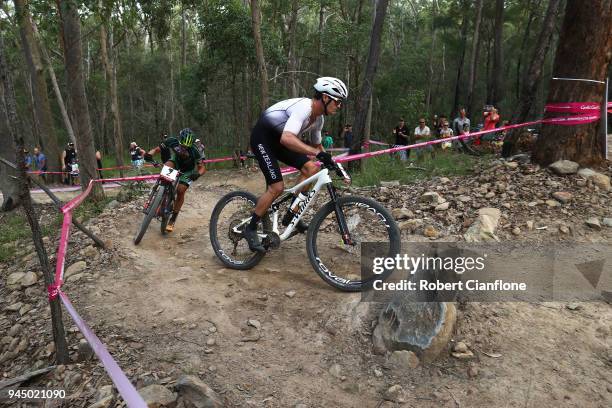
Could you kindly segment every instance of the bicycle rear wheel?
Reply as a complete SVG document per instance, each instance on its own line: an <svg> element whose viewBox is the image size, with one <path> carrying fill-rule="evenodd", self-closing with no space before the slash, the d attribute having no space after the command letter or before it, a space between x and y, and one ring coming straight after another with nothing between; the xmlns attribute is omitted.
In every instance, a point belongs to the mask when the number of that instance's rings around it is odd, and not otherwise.
<svg viewBox="0 0 612 408"><path fill-rule="evenodd" d="M339 197L337 202L344 217L349 231L352 243L348 245L344 244L340 232L333 202L329 202L316 213L310 225L307 236L307 253L312 266L322 279L332 286L340 290L354 292L368 289L375 279L385 279L390 270L380 275L370 275L362 276L361 265L361 247L363 242L372 242L381 245L381 255L392 257L399 253L401 245L399 229L391 214L379 203L371 199L355 196Z"/></svg>
<svg viewBox="0 0 612 408"><path fill-rule="evenodd" d="M134 238L134 244L138 245L146 232L151 221L158 213L159 208L166 190L164 186L160 186L158 189L155 197L148 209L144 217L141 225L137 233Z"/></svg>
<svg viewBox="0 0 612 408"><path fill-rule="evenodd" d="M251 192L237 191L227 194L221 198L214 208L210 220L209 233L212 247L215 253L224 265L230 268L242 270L251 269L261 261L266 253L254 252L250 251L247 242L239 231L244 227L249 220L257 202L257 198ZM259 233L271 231L271 223L267 215L262 218Z"/></svg>

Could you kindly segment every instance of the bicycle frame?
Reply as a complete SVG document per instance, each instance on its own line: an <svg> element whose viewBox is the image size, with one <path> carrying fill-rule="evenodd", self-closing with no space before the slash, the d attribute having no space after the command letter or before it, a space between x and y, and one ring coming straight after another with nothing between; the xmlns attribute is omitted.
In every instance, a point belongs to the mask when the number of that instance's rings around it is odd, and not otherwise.
<svg viewBox="0 0 612 408"><path fill-rule="evenodd" d="M316 196L323 186L327 186L331 198L331 202L336 203L336 192L327 168L321 168L317 173L294 186L294 187L284 190L283 195L273 203L268 211L272 216L272 232L276 233L280 238L281 242L289 238L293 235L296 226L303 215L308 209ZM282 234L279 233L279 213L280 205L286 201L292 200L295 194L299 193L303 188L312 183L314 183L313 187L305 193L306 198L298 204L298 211L294 216L291 221ZM339 208L336 206L336 214L345 244L350 244L350 239L346 222ZM251 220L247 217L238 225L234 227L234 231L239 234L242 226ZM338 168L346 179L350 179L348 175L338 163ZM266 234L258 234L262 238L266 237Z"/></svg>

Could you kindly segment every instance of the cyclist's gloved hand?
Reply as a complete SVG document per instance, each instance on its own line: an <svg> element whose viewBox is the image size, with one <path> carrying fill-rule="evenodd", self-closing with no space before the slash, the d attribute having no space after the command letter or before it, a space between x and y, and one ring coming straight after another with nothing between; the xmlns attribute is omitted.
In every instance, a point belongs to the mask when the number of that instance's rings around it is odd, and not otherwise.
<svg viewBox="0 0 612 408"><path fill-rule="evenodd" d="M200 176L200 174L198 173L193 173L189 175L189 179L193 181L196 181Z"/></svg>
<svg viewBox="0 0 612 408"><path fill-rule="evenodd" d="M144 160L148 162L154 161L153 160L153 156L151 154L147 153L145 153L144 156Z"/></svg>
<svg viewBox="0 0 612 408"><path fill-rule="evenodd" d="M337 167L332 159L332 155L326 151L322 151L317 154L316 158L320 161L322 162L323 166L330 170L333 170Z"/></svg>

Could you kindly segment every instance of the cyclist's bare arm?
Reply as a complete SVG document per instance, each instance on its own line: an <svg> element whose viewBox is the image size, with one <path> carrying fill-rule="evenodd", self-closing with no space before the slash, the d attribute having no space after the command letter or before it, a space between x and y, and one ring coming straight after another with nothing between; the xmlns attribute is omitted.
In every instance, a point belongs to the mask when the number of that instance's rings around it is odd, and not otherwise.
<svg viewBox="0 0 612 408"><path fill-rule="evenodd" d="M280 143L284 146L293 151L304 154L316 156L321 150L308 145L301 141L293 132L283 131L280 139Z"/></svg>
<svg viewBox="0 0 612 408"><path fill-rule="evenodd" d="M161 151L160 147L158 146L154 148L149 151L148 154L153 155L157 153L160 153Z"/></svg>
<svg viewBox="0 0 612 408"><path fill-rule="evenodd" d="M200 176L204 175L205 174L207 170L204 165L204 164L200 162L197 166L197 170Z"/></svg>

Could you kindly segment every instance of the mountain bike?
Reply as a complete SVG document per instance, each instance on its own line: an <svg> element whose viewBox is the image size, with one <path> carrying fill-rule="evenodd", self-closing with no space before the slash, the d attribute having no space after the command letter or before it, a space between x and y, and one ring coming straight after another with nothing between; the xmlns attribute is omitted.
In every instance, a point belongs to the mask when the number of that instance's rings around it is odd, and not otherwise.
<svg viewBox="0 0 612 408"><path fill-rule="evenodd" d="M297 234L296 226L307 211L321 189L325 186L330 198L314 215L307 230L306 243L307 254L312 267L323 280L337 289L355 292L369 288L375 279L385 279L391 270L375 276L361 274L360 254L362 242L377 242L383 247L381 253L393 258L400 250L400 231L391 214L379 203L369 198L357 196L339 196L330 175L330 169L322 167L319 172L284 192L271 206L259 226L258 233L266 250L279 248L282 242ZM261 261L266 253L250 251L246 240L243 235L243 230L249 222L257 199L252 193L244 191L233 191L221 198L214 208L211 217L209 231L213 250L222 263L229 268L243 270L251 269ZM289 203L293 214L287 225L279 225L279 216ZM350 177L339 163L335 163L335 173L348 182ZM312 184L311 188L301 196L295 197L303 188Z"/></svg>
<svg viewBox="0 0 612 408"><path fill-rule="evenodd" d="M158 218L160 221L162 234L166 235L166 227L173 210L174 201L176 197L176 189L179 182L180 171L164 165L163 166L160 175L152 189L145 204L143 209L144 217L140 227L135 236L133 241L135 245L139 244L147 230L153 218ZM153 162L154 167L159 167L162 163Z"/></svg>

